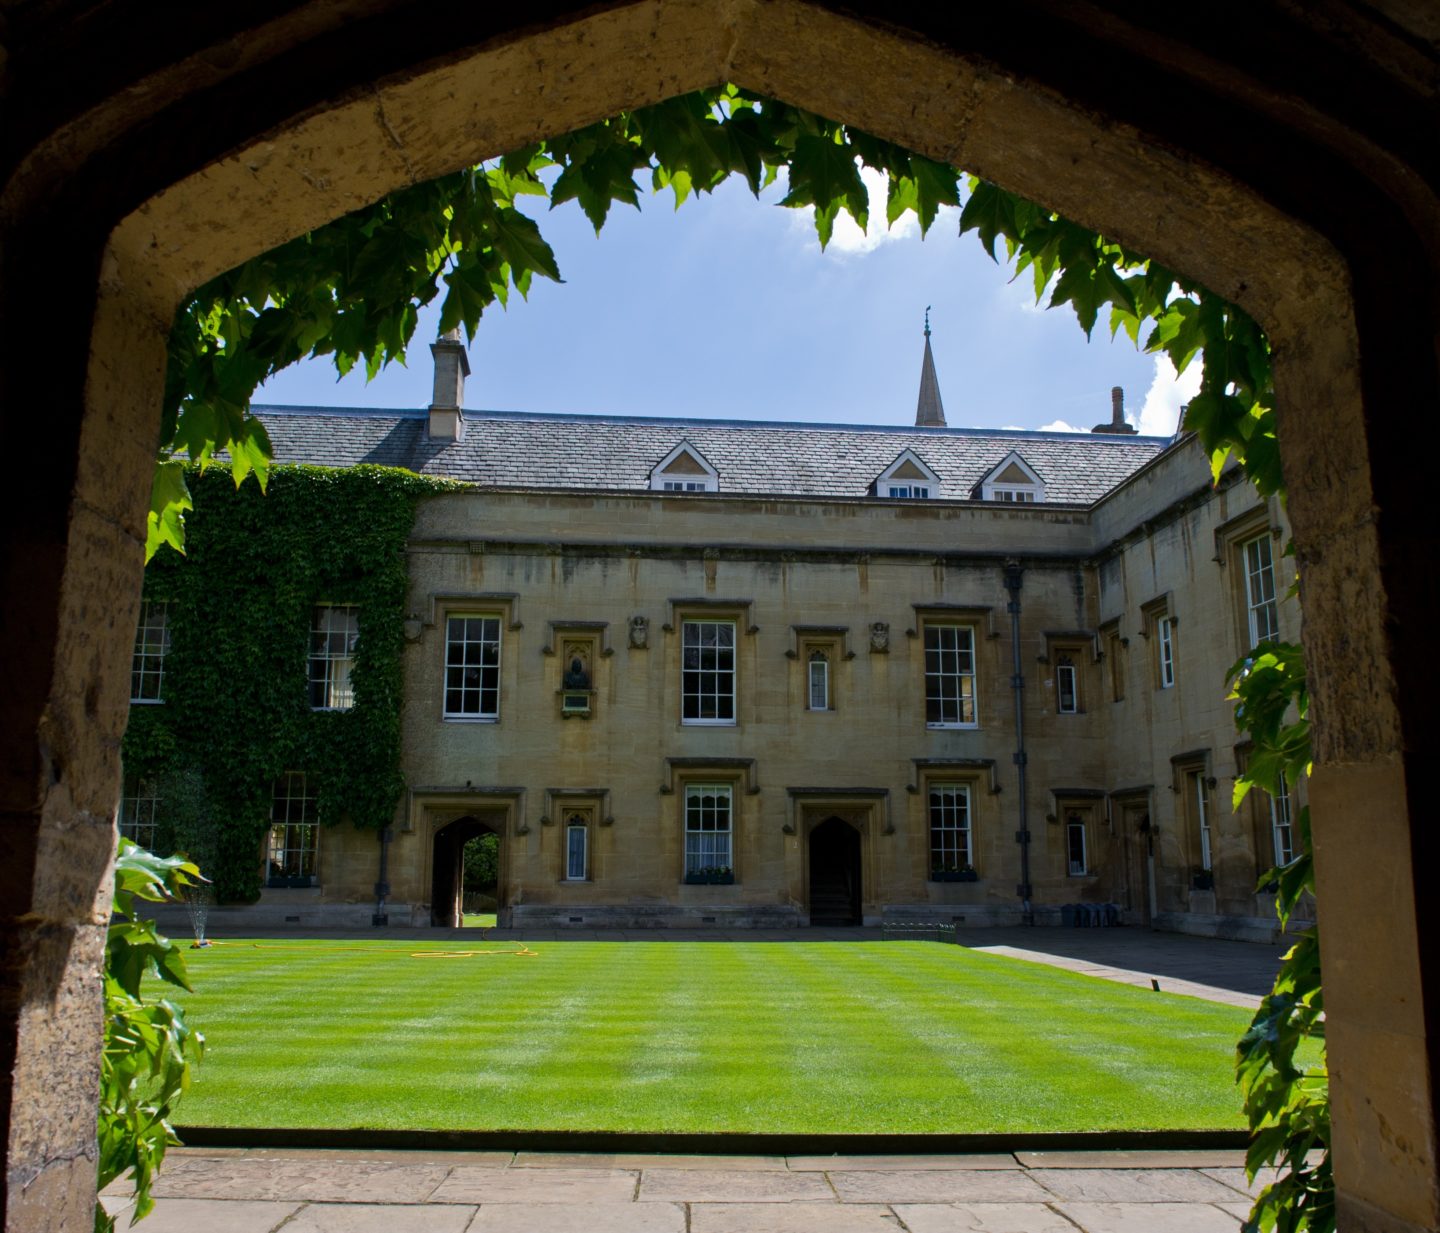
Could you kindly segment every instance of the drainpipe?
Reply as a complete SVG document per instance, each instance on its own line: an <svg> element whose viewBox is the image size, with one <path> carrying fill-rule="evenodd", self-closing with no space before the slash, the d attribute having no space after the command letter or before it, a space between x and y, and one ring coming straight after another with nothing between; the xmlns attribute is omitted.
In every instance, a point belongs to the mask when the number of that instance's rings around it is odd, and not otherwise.
<svg viewBox="0 0 1440 1233"><path fill-rule="evenodd" d="M393 833L391 827L382 827L378 833L380 848L379 876L374 888L377 899L376 911L372 916L372 925L376 927L386 926L388 922L388 915L386 911L386 899L391 890L388 880L388 849Z"/></svg>
<svg viewBox="0 0 1440 1233"><path fill-rule="evenodd" d="M1024 678L1020 642L1020 592L1022 587L1023 569L1019 562L1012 559L1004 566L1004 584L1011 597L1007 606L1011 621L1014 710L1016 747L1013 757L1018 783L1018 828L1016 836L1021 858L1021 879L1016 892L1021 901L1023 924L1034 926L1035 921L1031 899L1032 892L1029 859L1030 832L1028 828L1027 779L1027 757L1024 738L1023 705Z"/></svg>

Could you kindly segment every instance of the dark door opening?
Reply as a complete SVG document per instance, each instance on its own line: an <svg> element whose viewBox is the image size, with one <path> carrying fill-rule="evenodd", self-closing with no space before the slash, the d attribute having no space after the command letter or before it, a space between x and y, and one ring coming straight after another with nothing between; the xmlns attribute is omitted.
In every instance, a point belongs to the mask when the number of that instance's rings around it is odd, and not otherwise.
<svg viewBox="0 0 1440 1233"><path fill-rule="evenodd" d="M861 924L861 848L859 831L838 817L830 817L811 830L809 841L809 887L810 921L812 926L856 926Z"/></svg>
<svg viewBox="0 0 1440 1233"><path fill-rule="evenodd" d="M433 844L431 910L432 926L456 928L463 926L464 860L465 845L471 840L486 834L497 834L495 826L472 816L466 816L449 823L435 832Z"/></svg>

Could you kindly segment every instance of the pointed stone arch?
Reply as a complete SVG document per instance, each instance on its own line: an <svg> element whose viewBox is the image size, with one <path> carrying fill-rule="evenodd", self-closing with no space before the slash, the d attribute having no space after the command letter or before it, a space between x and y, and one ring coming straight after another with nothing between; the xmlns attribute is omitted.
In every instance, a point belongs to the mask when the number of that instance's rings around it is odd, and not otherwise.
<svg viewBox="0 0 1440 1233"><path fill-rule="evenodd" d="M179 299L210 276L385 192L549 133L726 78L851 122L933 158L960 164L1152 255L1248 308L1274 341L1279 428L1303 573L1318 761L1312 792L1322 910L1331 947L1327 986L1341 1226L1401 1232L1440 1224L1434 1109L1440 1042L1440 936L1418 927L1417 900L1440 854L1421 812L1435 667L1427 649L1434 575L1409 566L1429 553L1428 453L1414 449L1406 410L1440 403L1431 288L1440 284L1440 182L1425 137L1438 56L1424 6L1250 6L1244 39L1217 45L1187 12L1101 3L1072 10L1024 0L984 13L856 4L843 14L801 0L613 3L521 14L475 5L425 24L403 3L309 3L159 22L139 0L116 0L97 21L58 4L24 16L5 64L12 128L0 201L0 318L17 363L0 364L0 450L9 459L44 459L54 482L6 492L0 639L7 690L0 740L13 752L0 806L7 819L5 950L14 955L0 1027L7 1161L6 1225L78 1223L90 1200L99 1010L91 975L101 955L127 655L139 601L140 557L168 325ZM1397 250L1422 298L1394 295ZM88 1039L95 1050L56 1050L53 1039Z"/></svg>

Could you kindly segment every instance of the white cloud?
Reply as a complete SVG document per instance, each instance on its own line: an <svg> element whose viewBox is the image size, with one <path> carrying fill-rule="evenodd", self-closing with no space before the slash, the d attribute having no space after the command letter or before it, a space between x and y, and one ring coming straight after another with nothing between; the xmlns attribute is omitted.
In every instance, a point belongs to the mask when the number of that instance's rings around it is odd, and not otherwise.
<svg viewBox="0 0 1440 1233"><path fill-rule="evenodd" d="M1198 357L1178 377L1168 357L1162 354L1155 357L1155 374L1137 419L1128 415L1144 435L1171 436L1176 432L1182 405L1187 403L1199 392L1201 376L1201 364Z"/></svg>
<svg viewBox="0 0 1440 1233"><path fill-rule="evenodd" d="M884 173L862 166L860 173L869 196L869 226L864 232L844 209L837 215L827 252L845 256L866 254L882 246L919 235L919 225L914 213L905 213L891 228L886 226L887 179ZM818 241L814 229L814 212L812 207L792 211L792 226L818 248ZM941 217L959 213L952 207L943 207L940 212Z"/></svg>
<svg viewBox="0 0 1440 1233"><path fill-rule="evenodd" d="M1049 423L1040 426L1038 431L1055 432L1069 432L1076 433L1088 431L1085 429L1074 426L1063 420L1058 419Z"/></svg>

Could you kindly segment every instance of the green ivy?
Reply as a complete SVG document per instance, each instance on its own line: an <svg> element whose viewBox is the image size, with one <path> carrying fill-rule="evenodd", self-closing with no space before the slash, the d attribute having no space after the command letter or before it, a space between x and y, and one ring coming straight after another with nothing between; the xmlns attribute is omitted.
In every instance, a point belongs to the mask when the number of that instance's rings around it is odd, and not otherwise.
<svg viewBox="0 0 1440 1233"><path fill-rule="evenodd" d="M261 879L260 848L269 821L271 782L286 770L303 770L315 795L320 823L374 829L388 825L404 785L399 767L403 629L407 576L405 546L420 497L464 486L391 468L360 466L342 470L308 467L274 467L266 496L253 485L236 487L224 466L212 466L205 474L189 476L195 508L188 519L187 555L161 554L146 568L146 597L168 601L171 644L165 661L164 704L133 707L122 751L127 773L163 782L199 773L207 812L216 818L214 868L205 870L221 900L247 902L257 898ZM352 677L357 703L349 710L316 712L308 705L307 658L313 606L318 602L358 606L359 637ZM181 837L160 833L157 844Z"/></svg>

